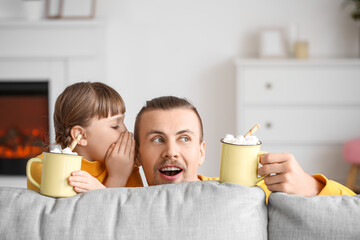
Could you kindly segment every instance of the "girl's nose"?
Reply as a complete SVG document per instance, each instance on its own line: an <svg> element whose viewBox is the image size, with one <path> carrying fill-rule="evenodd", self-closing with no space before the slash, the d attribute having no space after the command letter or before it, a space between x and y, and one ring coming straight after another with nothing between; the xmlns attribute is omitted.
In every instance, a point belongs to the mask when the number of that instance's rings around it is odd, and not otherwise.
<svg viewBox="0 0 360 240"><path fill-rule="evenodd" d="M123 132L128 131L127 128L123 122L119 127L120 132Z"/></svg>

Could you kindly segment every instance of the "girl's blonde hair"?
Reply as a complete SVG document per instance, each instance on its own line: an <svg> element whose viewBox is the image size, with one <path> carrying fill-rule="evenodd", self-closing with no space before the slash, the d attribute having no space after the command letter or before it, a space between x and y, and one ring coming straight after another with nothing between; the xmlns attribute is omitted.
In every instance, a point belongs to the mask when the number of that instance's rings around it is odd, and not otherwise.
<svg viewBox="0 0 360 240"><path fill-rule="evenodd" d="M126 110L124 101L117 91L103 83L97 82L80 82L69 86L59 95L56 101L54 112L54 122L56 143L61 145L63 149L71 144L72 139L70 132L73 127L77 125L84 127L86 127L90 124L90 120L94 117L98 117L99 119L120 114L120 113L124 114Z"/></svg>

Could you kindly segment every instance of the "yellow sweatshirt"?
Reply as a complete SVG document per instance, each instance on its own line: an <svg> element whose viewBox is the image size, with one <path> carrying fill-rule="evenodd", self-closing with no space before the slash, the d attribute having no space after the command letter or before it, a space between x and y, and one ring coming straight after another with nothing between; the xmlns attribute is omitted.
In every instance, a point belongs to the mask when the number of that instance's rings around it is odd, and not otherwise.
<svg viewBox="0 0 360 240"><path fill-rule="evenodd" d="M313 175L314 178L324 184L324 188L322 189L318 195L356 195L355 193L346 187L334 181L330 180L329 180L324 176L320 174L315 174L317 175ZM266 195L266 203L268 200L268 198L271 192L267 187L264 181L265 180L261 180L257 185L263 189ZM219 178L214 178L206 177L198 174L198 178L202 181L212 180L219 181Z"/></svg>
<svg viewBox="0 0 360 240"><path fill-rule="evenodd" d="M82 161L81 170L83 170L89 173L94 177L98 179L102 184L105 184L108 176L108 174L104 163L97 161L92 162L87 160L83 158ZM134 167L133 171L130 176L127 182L126 187L142 187L143 185L139 171L139 167ZM35 181L36 181L41 184L42 163L38 162L33 162L31 166L31 174ZM27 178L27 188L30 189L34 190L39 191L31 182ZM42 154L36 157L40 158L43 158L43 154Z"/></svg>

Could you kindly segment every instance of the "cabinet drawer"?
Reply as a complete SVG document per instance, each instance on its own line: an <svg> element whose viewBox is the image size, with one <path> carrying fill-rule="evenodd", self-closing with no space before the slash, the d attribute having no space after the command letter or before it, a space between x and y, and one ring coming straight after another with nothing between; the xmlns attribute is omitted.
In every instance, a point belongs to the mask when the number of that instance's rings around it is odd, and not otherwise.
<svg viewBox="0 0 360 240"><path fill-rule="evenodd" d="M238 115L238 131L244 132L258 122L262 126L257 133L258 137L262 140L271 143L294 144L307 144L320 143L341 144L348 139L360 136L360 109L353 107L328 107L324 108L308 107L295 107L297 108L283 107L257 107L253 108L248 108L244 110L242 116Z"/></svg>
<svg viewBox="0 0 360 240"><path fill-rule="evenodd" d="M270 145L266 143L263 143L262 150L271 152L275 152L279 153L286 152L293 154L300 165L307 173L312 174L324 174L328 178L337 181L341 183L345 183L346 177L348 173L350 164L349 164L343 160L343 148L342 144L338 145L274 145Z"/></svg>
<svg viewBox="0 0 360 240"><path fill-rule="evenodd" d="M238 93L242 94L241 98L245 104L324 104L360 104L360 67L354 67L309 67L307 66L297 67L290 66L285 68L280 68L276 67L270 68L257 68L243 69L239 72L238 79L241 83L238 82Z"/></svg>

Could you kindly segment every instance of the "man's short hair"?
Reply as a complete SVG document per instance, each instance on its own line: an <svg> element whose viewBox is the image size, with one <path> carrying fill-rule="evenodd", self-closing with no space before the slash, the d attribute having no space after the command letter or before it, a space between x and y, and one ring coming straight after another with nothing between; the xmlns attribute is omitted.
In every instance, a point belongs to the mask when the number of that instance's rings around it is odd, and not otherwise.
<svg viewBox="0 0 360 240"><path fill-rule="evenodd" d="M145 112L147 112L157 110L161 110L184 109L188 109L193 111L197 116L199 121L200 127L200 144L203 140L203 126L201 118L197 110L189 101L184 98L180 98L173 96L164 96L156 98L146 102L145 106L141 109L137 115L135 123L134 132L134 136L136 144L137 146L139 143L139 128L142 116Z"/></svg>

